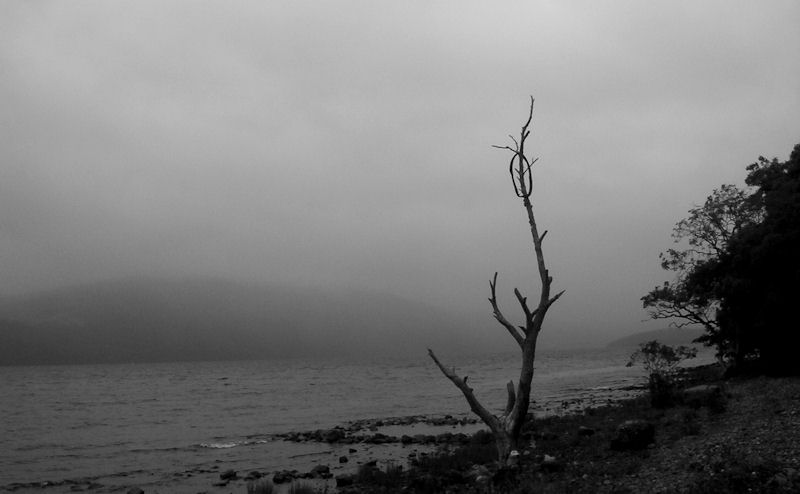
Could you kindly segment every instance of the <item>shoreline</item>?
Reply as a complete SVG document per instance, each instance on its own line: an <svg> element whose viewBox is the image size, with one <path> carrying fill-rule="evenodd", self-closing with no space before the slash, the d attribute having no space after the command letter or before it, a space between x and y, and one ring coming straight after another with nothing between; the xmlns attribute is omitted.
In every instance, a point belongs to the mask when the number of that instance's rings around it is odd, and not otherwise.
<svg viewBox="0 0 800 494"><path fill-rule="evenodd" d="M99 493L110 492L123 492L129 489L142 488L145 493L155 492L220 494L235 486L236 491L246 492L248 482L261 479L282 479L276 486L279 492L293 481L310 481L317 486L335 490L335 476L354 474L362 465L401 465L406 468L415 457L433 454L444 448L467 444L471 435L480 430L488 430L480 420L470 414L446 415L416 415L352 420L328 429L287 432L249 438L243 443L258 445L293 444L303 446L319 446L314 451L294 454L287 448L287 467L274 470L255 467L235 470L237 475L220 478L224 473L234 471L226 460L214 460L214 463L174 471L168 482L153 478L146 470L135 470L102 475L11 483L0 486L0 492L28 493L39 492L53 493L90 491ZM592 406L590 400L574 399L557 409L553 407L549 413L539 411L547 416L581 413L584 408ZM207 443L197 447L223 451L241 444ZM630 386L618 390L635 393L643 391L643 386ZM314 473L313 468L327 465L329 474ZM343 463L341 457L348 457Z"/></svg>
<svg viewBox="0 0 800 494"><path fill-rule="evenodd" d="M689 391L677 394L675 405L665 408L653 408L646 394L573 413L536 419L530 430L531 445L521 451L520 467L511 473L496 469L493 465L467 462L456 467L457 460L488 448L472 442L439 445L426 461L412 461L413 468L406 472L378 465L364 470L349 479L354 485L332 491L344 494L360 494L370 492L510 492L618 493L797 492L800 488L800 377L774 377L754 376L723 380L720 366L711 364L685 368L678 376L681 387ZM630 421L643 421L653 426L653 438L644 446L618 447L620 425Z"/></svg>
<svg viewBox="0 0 800 494"><path fill-rule="evenodd" d="M396 484L378 492L402 492L403 485L412 487L412 492L482 493L486 492L523 493L535 492L558 493L681 493L800 492L800 377L750 377L722 380L721 369L714 364L687 368L680 376L686 391L678 393L675 405L665 408L653 408L647 395L620 401L608 406L588 409L580 413L538 419L532 424L530 446L522 450L518 468L498 470L490 464L470 465L470 451L453 451L407 475L395 477ZM652 428L651 437L640 444L620 442L627 436L620 432L629 421L647 423ZM343 494L358 494L377 491L369 485L339 490ZM459 466L455 461L465 459Z"/></svg>

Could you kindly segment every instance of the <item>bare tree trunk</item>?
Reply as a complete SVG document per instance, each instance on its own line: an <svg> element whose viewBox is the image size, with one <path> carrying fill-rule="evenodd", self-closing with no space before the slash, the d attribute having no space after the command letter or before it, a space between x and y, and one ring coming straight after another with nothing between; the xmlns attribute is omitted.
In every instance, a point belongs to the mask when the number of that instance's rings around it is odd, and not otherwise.
<svg viewBox="0 0 800 494"><path fill-rule="evenodd" d="M554 296L550 297L550 288L553 280L546 267L542 247L542 243L547 231L539 235L530 199L533 184L532 175L532 167L536 160L530 161L525 155L524 148L525 142L530 133L529 127L532 119L534 101L531 97L529 116L521 131L519 140L511 136L514 146L493 146L497 148L510 150L513 154L509 166L509 170L516 195L522 199L528 217L541 284L541 292L536 309L530 310L526 299L516 287L514 291L525 317L525 325L516 326L507 320L499 308L496 295L497 272L490 283L491 295L489 299L495 319L507 330L520 347L522 360L519 379L516 389L512 381L507 384L508 398L504 411L499 415L493 414L480 403L466 382L466 378L459 377L453 369L448 369L441 363L432 350L428 350L430 356L439 368L459 389L465 397L472 411L489 427L493 434L498 453L498 460L501 465L507 465L511 451L520 447L521 434L529 409L537 339L542 327L547 310L564 292L560 292Z"/></svg>

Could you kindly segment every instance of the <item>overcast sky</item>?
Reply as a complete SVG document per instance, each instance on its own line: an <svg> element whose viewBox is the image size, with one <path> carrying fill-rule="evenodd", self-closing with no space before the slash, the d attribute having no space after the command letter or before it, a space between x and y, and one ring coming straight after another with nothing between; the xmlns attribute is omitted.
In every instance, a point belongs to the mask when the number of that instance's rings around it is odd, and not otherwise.
<svg viewBox="0 0 800 494"><path fill-rule="evenodd" d="M515 316L514 286L537 298L538 279L523 207L515 196L506 169L509 156L490 146L507 144L527 117L529 94L537 98L529 150L541 159L535 169L534 204L540 228L549 230L544 251L557 290L568 290L550 313L543 339L586 337L587 341L664 325L645 322L639 297L667 277L658 264L658 253L671 246L671 227L721 183L743 184L744 167L761 155L785 159L800 136L800 1L545 2L299 1L209 2L7 1L0 2L0 292L10 293L125 276L203 275L298 285L357 288L388 292L489 318L487 281L499 270L500 304Z"/></svg>

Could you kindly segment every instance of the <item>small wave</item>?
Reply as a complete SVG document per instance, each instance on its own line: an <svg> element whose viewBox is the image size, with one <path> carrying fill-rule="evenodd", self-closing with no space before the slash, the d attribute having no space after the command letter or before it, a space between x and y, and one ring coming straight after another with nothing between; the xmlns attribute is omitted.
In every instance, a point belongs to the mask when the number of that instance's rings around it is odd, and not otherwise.
<svg viewBox="0 0 800 494"><path fill-rule="evenodd" d="M219 442L201 443L198 445L200 448L217 449L228 449L243 446L262 444L269 442L269 440L265 439L260 439L256 440L233 441L227 442Z"/></svg>
<svg viewBox="0 0 800 494"><path fill-rule="evenodd" d="M202 448L221 449L225 449L234 448L240 444L235 442L231 442L229 443L201 443L199 446Z"/></svg>

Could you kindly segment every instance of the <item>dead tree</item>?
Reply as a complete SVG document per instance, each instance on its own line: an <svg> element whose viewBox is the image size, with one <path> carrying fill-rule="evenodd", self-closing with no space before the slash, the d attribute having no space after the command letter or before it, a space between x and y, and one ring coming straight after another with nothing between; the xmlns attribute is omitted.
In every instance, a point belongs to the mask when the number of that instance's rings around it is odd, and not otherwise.
<svg viewBox="0 0 800 494"><path fill-rule="evenodd" d="M530 198L533 186L532 167L538 158L531 161L525 156L525 144L530 132L534 101L531 97L529 116L521 130L519 140L510 136L514 146L492 146L496 148L512 151L512 156L509 165L509 170L516 195L521 199L526 210L535 252L541 285L541 292L537 306L532 310L528 304L528 299L515 287L514 292L524 314L525 325L516 326L505 317L498 304L496 295L497 272L490 283L491 296L489 300L495 319L504 327L517 343L521 351L521 368L517 387L511 380L507 385L508 399L505 407L499 415L494 414L479 402L472 389L467 384L467 378L456 374L455 368L449 369L438 359L432 350L428 350L430 356L445 376L451 380L463 394L472 410L490 429L494 437L500 465L508 464L510 452L520 447L521 432L529 410L537 338L541 330L547 310L565 291L550 296L552 279L546 267L542 247L547 231L539 234Z"/></svg>

